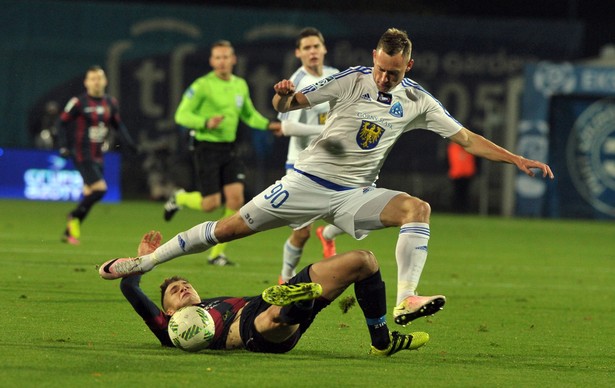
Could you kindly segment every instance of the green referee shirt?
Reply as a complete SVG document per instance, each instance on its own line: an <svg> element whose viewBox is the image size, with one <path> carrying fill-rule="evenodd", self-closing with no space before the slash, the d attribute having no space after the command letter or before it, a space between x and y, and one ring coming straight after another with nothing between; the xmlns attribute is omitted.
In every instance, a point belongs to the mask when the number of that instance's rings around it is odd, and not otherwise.
<svg viewBox="0 0 615 388"><path fill-rule="evenodd" d="M175 122L182 126L196 131L195 136L196 140L218 143L229 143L235 141L238 125L240 120L250 127L261 130L266 130L270 121L261 115L255 108L250 98L248 86L245 80L232 74L231 80L221 80L213 71L195 80L185 92L175 114ZM206 123L209 118L223 114L224 118L217 128L206 129Z"/></svg>

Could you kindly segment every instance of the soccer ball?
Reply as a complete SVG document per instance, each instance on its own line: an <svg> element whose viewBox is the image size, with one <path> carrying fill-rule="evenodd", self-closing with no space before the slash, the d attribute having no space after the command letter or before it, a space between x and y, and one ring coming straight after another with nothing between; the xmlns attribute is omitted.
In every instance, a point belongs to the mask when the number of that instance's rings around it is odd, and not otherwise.
<svg viewBox="0 0 615 388"><path fill-rule="evenodd" d="M195 352L207 348L210 344L214 337L215 331L215 323L208 311L201 307L197 306L189 306L178 309L171 317L168 326L168 333L171 340L176 347L189 352Z"/></svg>

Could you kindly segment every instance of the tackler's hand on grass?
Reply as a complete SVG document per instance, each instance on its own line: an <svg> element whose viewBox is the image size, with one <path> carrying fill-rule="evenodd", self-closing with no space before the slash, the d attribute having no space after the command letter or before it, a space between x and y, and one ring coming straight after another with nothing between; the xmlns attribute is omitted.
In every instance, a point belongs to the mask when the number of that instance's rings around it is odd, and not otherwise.
<svg viewBox="0 0 615 388"><path fill-rule="evenodd" d="M162 234L158 231L149 231L143 236L141 241L138 247L137 254L139 257L151 253L155 250L161 245L162 239Z"/></svg>

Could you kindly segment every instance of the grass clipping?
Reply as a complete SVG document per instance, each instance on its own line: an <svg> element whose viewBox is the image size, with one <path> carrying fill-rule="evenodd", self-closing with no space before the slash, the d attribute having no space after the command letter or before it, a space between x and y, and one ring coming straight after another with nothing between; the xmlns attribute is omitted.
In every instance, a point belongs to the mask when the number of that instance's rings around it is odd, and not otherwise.
<svg viewBox="0 0 615 388"><path fill-rule="evenodd" d="M356 302L356 301L355 297L350 295L343 298L339 301L339 306L343 314L346 314L351 308L355 306Z"/></svg>

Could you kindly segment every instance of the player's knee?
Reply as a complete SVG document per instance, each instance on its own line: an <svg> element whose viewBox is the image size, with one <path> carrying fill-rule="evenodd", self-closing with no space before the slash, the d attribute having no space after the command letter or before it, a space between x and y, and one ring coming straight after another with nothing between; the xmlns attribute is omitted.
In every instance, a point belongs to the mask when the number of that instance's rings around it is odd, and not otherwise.
<svg viewBox="0 0 615 388"><path fill-rule="evenodd" d="M378 262L375 256L371 251L365 250L355 250L355 255L360 265L361 271L367 274L371 274L377 272L379 268Z"/></svg>
<svg viewBox="0 0 615 388"><path fill-rule="evenodd" d="M403 214L403 223L414 222L429 222L431 211L431 207L427 202L415 197L409 197L404 203L402 210Z"/></svg>

